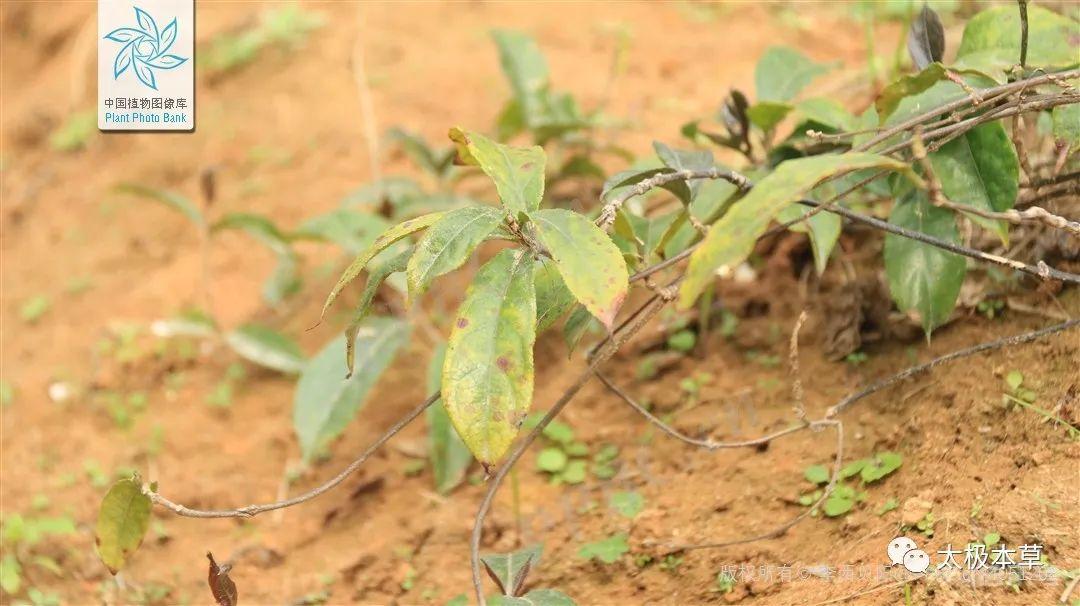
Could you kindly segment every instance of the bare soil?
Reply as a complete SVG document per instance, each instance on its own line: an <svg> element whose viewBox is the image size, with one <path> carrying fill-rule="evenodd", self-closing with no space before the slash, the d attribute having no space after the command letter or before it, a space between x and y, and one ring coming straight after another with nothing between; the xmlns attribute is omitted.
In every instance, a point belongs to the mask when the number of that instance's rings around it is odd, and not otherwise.
<svg viewBox="0 0 1080 606"><path fill-rule="evenodd" d="M470 590L468 537L484 486L467 483L446 498L433 494L430 470L407 476L406 466L425 440L422 422L412 426L337 490L303 506L249 520L190 520L155 511L155 528L116 585L94 555L92 527L103 491L84 469L136 468L171 498L193 507L241 506L303 491L337 472L424 394L430 340L419 332L328 458L287 486L283 479L300 455L291 429L292 380L251 368L229 409L213 408L204 402L233 359L222 347L201 352L192 359L161 351L144 331L127 357L101 347L122 325L139 326L199 303L200 252L194 232L176 213L109 193L117 181L134 181L196 195L200 169L219 167L219 212L253 209L289 226L334 207L347 192L372 178L350 60L360 30L380 128L401 124L439 142L453 124L486 129L508 95L487 31L492 27L518 27L535 34L550 62L555 84L591 106L605 93L618 24L632 31L628 71L612 87L609 114L632 121L618 143L642 154L653 138L674 140L686 120L709 115L730 86L751 89L755 60L769 44L783 43L856 70L864 55L864 33L835 6L639 4L312 4L329 19L298 51L272 50L238 73L200 84L195 134L92 135L86 150L65 154L50 149L47 136L71 112L93 106L96 21L92 3L2 3L2 163L2 377L17 387L14 402L2 410L2 515L31 511L35 495L49 495L45 515L73 515L80 532L36 548L61 563L62 576L29 566L26 583L60 595L65 604L132 603L149 583L170 586L167 603L208 603L205 551L223 560L242 552L233 574L243 604L288 603L325 590L334 604L440 604ZM867 502L845 517L807 519L779 538L729 548L694 550L664 561L663 544L723 541L763 533L804 510L794 501L811 487L802 477L807 465L831 462L836 438L828 433L801 433L756 450L702 452L661 435L598 383L587 386L563 417L590 446L618 445L617 476L576 487L552 486L527 454L520 469L521 533L505 487L485 532L486 550L510 550L520 543L544 542L544 556L529 585L560 588L582 604L816 604L851 595L850 604L1054 604L1066 583L1061 579L1012 587L880 578L739 580L728 594L715 589L724 566L881 566L909 499L932 503L933 538L909 531L929 554L997 532L1009 546L1040 543L1049 562L1062 570L1080 569L1080 451L1064 430L1029 410L1002 407L1005 373L1020 369L1041 406L1076 421L1080 387L1080 335L1073 331L1029 345L965 359L882 392L844 413L846 461L889 449L904 455L901 469L868 489ZM742 439L785 426L793 417L786 342L803 307L811 317L802 333L801 374L810 418L864 384L953 349L1047 325L1051 319L1009 311L997 320L966 312L926 341L890 338L865 346L865 363L829 362L825 345L826 294L803 294L804 284L784 265L766 265L754 285L724 285L720 299L741 321L732 339L713 333L703 356L687 356L649 381L635 378L641 352L658 340L654 327L608 366L614 379L689 434ZM288 310L270 313L257 295L274 259L241 236L223 236L212 251L213 311L227 328L254 319L278 325L313 353L341 327L332 323L308 331L341 260L329 247L305 246L308 284ZM553 334L538 343L535 409L548 407L584 366ZM199 41L247 23L265 5L229 2L199 4ZM613 566L587 562L576 554L582 543L627 532L632 552ZM116 427L101 393L148 393L149 403L128 430ZM608 494L633 489L645 496L646 509L631 522L607 507ZM1040 293L1026 299L1038 309L1080 314L1080 296L1066 290L1055 303ZM38 293L49 295L53 307L33 325L19 319L20 306ZM48 386L59 380L76 387L76 397L59 404L48 398ZM381 157L383 174L414 173L404 159ZM688 400L680 382L707 373L697 401ZM878 48L894 48L898 27L877 31ZM849 242L846 254L867 273L866 253ZM430 306L452 309L452 281ZM282 151L268 161L253 148ZM893 497L902 507L876 514ZM793 11L805 27L788 25Z"/></svg>

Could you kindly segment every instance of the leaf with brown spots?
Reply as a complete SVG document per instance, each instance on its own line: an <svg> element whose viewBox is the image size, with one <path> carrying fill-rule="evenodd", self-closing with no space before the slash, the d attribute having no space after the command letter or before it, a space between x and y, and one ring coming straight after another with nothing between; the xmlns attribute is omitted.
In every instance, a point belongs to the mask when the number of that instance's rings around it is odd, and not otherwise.
<svg viewBox="0 0 1080 606"><path fill-rule="evenodd" d="M567 288L586 309L610 330L613 325L615 317L627 293L629 279L626 265L618 248L605 233L583 215L564 209L547 209L534 212L530 216L537 238L550 254Z"/></svg>
<svg viewBox="0 0 1080 606"><path fill-rule="evenodd" d="M501 144L474 132L454 128L449 131L449 137L457 146L460 160L467 164L477 166L493 180L503 205L515 216L519 213L537 210L544 193L546 157L542 148L538 146L523 148Z"/></svg>
<svg viewBox="0 0 1080 606"><path fill-rule="evenodd" d="M324 316L344 288L360 275L370 261L378 254L394 243L411 234L431 226L443 216L446 212L436 212L402 222L386 230L372 243L370 247L358 256L343 273L329 294L320 315Z"/></svg>
<svg viewBox="0 0 1080 606"><path fill-rule="evenodd" d="M238 594L235 583L229 578L228 573L231 569L231 564L226 564L219 567L210 551L206 553L209 561L208 583L213 596L216 602L221 606L237 606Z"/></svg>
<svg viewBox="0 0 1080 606"><path fill-rule="evenodd" d="M449 340L442 375L442 397L453 426L474 456L489 466L503 456L516 435L520 424L531 404L533 388L533 347L535 339L536 311L533 258L524 251L508 249L497 254L479 270L460 305Z"/></svg>

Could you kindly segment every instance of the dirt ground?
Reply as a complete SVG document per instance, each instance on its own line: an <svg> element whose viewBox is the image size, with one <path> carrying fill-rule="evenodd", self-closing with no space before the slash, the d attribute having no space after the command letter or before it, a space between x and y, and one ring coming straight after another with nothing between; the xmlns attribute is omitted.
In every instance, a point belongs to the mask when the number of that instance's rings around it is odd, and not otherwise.
<svg viewBox="0 0 1080 606"><path fill-rule="evenodd" d="M508 95L487 30L493 27L521 28L535 35L548 58L556 87L579 96L587 108L604 94L618 27L632 31L628 71L615 82L608 113L631 121L618 143L643 154L653 138L675 141L681 123L710 113L731 85L751 89L756 59L769 44L782 43L856 70L864 57L864 32L834 4L788 10L779 5L599 4L311 4L328 18L299 51L269 53L234 75L199 83L195 134L93 135L82 152L51 150L47 136L73 111L93 107L96 22L93 3L6 2L0 4L2 115L2 373L15 388L14 402L2 409L2 515L29 511L47 494L43 514L74 516L79 532L35 548L60 562L61 575L30 567L26 581L72 604L137 603L152 584L172 588L161 603L208 604L205 551L223 560L242 552L233 574L243 604L295 603L307 596L338 604L439 604L471 590L467 540L484 486L467 483L445 498L433 493L430 469L408 475L409 454L425 443L423 423L411 427L339 488L312 503L247 521L183 519L157 509L152 533L115 584L94 553L93 526L103 489L92 470L137 469L172 499L193 507L231 507L277 499L300 455L291 427L292 380L252 368L227 410L204 402L233 359L222 347L186 360L157 355L144 329L127 360L101 353L102 339L199 304L200 255L196 235L176 213L109 193L125 179L196 195L200 169L218 166L220 212L254 209L288 226L335 207L343 196L372 177L350 59L360 34L380 130L400 124L439 142L453 124L486 130ZM580 604L818 604L849 596L847 603L1055 604L1066 580L982 586L905 578L738 579L730 592L717 591L717 575L730 566L881 566L910 500L929 501L935 522L932 538L907 530L929 554L997 532L1009 546L1039 543L1049 563L1062 570L1080 570L1080 449L1064 430L1029 410L1003 408L1004 374L1019 369L1043 407L1075 415L1080 403L1080 333L1074 330L1036 343L972 357L905 382L855 405L843 416L846 461L889 449L904 456L900 470L869 488L867 502L843 518L809 518L778 538L728 548L695 550L664 560L661 544L721 541L762 533L804 510L795 500L809 489L802 470L833 459L835 436L802 432L761 449L704 452L666 438L598 384L588 385L562 417L588 445L618 445L617 476L572 487L552 486L527 454L520 471L522 518L519 536L508 487L501 492L487 528L485 550L510 550L520 543L544 542L544 555L529 585L562 589ZM807 306L811 317L802 334L801 371L811 418L867 382L966 345L1046 326L1048 318L1011 311L994 320L968 312L935 333L932 341L891 339L867 346L865 363L826 360L822 308L791 272L765 270L756 284L721 288L721 300L741 320L734 338L713 334L704 357L686 357L650 381L635 378L641 352L656 340L656 327L608 365L614 379L689 433L727 439L751 437L786 425L793 418L786 345L796 317ZM340 261L330 247L303 246L311 280L285 312L268 312L257 295L274 259L241 236L222 236L212 251L213 311L227 328L254 319L277 325L313 354L340 326L310 329ZM423 396L430 340L420 337L402 354L332 453L286 488L293 495L330 477ZM584 366L580 354L569 360L557 334L538 342L535 409L547 408ZM265 6L246 2L199 3L199 41L243 24ZM147 392L149 403L129 429L118 429L99 393ZM612 566L583 560L578 548L616 532L628 532L631 553ZM633 489L645 497L645 510L631 521L605 504L612 491ZM47 293L53 307L32 325L19 318L24 301ZM701 372L711 375L692 404L678 385ZM383 174L414 172L404 160L391 154L379 159ZM52 402L47 388L59 380L75 387L75 398ZM1079 293L1066 291L1057 297L1066 314L1080 315ZM876 32L880 47L892 49L900 31L894 24ZM1059 309L1032 294L1031 306ZM890 498L902 507L877 514Z"/></svg>

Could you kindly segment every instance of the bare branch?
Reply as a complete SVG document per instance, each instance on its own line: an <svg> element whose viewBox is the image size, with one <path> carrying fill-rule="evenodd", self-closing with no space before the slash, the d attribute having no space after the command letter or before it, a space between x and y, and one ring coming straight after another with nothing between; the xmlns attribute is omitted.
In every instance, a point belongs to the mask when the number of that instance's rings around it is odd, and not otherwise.
<svg viewBox="0 0 1080 606"><path fill-rule="evenodd" d="M223 510L203 510L193 509L176 503L155 492L146 491L153 502L166 508L181 516L199 518L228 518L233 517L250 518L263 512L285 508L300 504L315 498L331 490L362 466L371 455L440 398L440 392L435 392L396 423L383 434L346 468L336 476L318 487L290 499L259 505L251 505L237 509Z"/></svg>
<svg viewBox="0 0 1080 606"><path fill-rule="evenodd" d="M733 184L741 191L749 190L749 181L741 174L716 167L704 170L683 170L655 175L636 184L626 191L607 202L603 207L596 221L597 225L603 229L608 228L614 221L618 211L626 201L636 196L641 195L656 187L677 181L686 181L694 179L723 179Z"/></svg>
<svg viewBox="0 0 1080 606"><path fill-rule="evenodd" d="M853 149L853 151L866 151L898 134L935 119L942 115L972 104L973 100L969 95L965 97L929 110L902 122L884 131ZM1080 77L1080 69L1074 69L1051 74L1044 74L994 87L977 90L980 99L987 99L1004 94L1010 94L1031 87L1049 83L1061 84L1065 80Z"/></svg>
<svg viewBox="0 0 1080 606"><path fill-rule="evenodd" d="M781 536L819 508L831 494L838 482L843 460L843 453L844 443L842 422L836 420L818 420L799 429L814 428L819 429L830 426L836 430L837 434L836 452L829 482L824 489L820 498L804 511L793 518L767 532L752 536L728 541L693 544L672 544L664 545L668 553L705 549L720 548L766 540Z"/></svg>
<svg viewBox="0 0 1080 606"><path fill-rule="evenodd" d="M801 420L805 420L806 414L804 403L804 392L801 380L799 360L799 345L798 340L800 331L807 318L807 313L805 308L800 314L792 331L789 347L789 358L790 372L792 376L792 394L794 402L794 410L797 417Z"/></svg>
<svg viewBox="0 0 1080 606"><path fill-rule="evenodd" d="M933 368L944 363L978 354L984 352L1031 342L1046 336L1067 330L1080 324L1080 319L1074 319L1035 331L984 343L941 356L926 363L914 366L894 375L876 382L858 392L848 396L827 410L825 418L829 419L835 417L856 402L910 377Z"/></svg>

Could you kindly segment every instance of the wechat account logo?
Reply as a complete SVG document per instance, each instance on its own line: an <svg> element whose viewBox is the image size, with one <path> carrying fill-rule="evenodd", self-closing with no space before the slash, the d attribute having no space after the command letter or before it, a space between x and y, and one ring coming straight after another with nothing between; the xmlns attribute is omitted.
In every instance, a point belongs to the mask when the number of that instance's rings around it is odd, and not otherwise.
<svg viewBox="0 0 1080 606"><path fill-rule="evenodd" d="M915 542L909 538L905 537L896 537L889 545L887 549L887 553L890 560L894 565L902 566L912 573L919 574L924 572L930 567L930 559L928 554L924 551L918 548Z"/></svg>
<svg viewBox="0 0 1080 606"><path fill-rule="evenodd" d="M118 79L130 69L142 84L157 91L156 70L171 70L185 63L189 58L167 53L177 39L178 25L175 18L164 27L159 29L157 24L151 15L138 7L134 7L137 27L120 27L108 33L104 38L122 44L113 62L114 79Z"/></svg>

